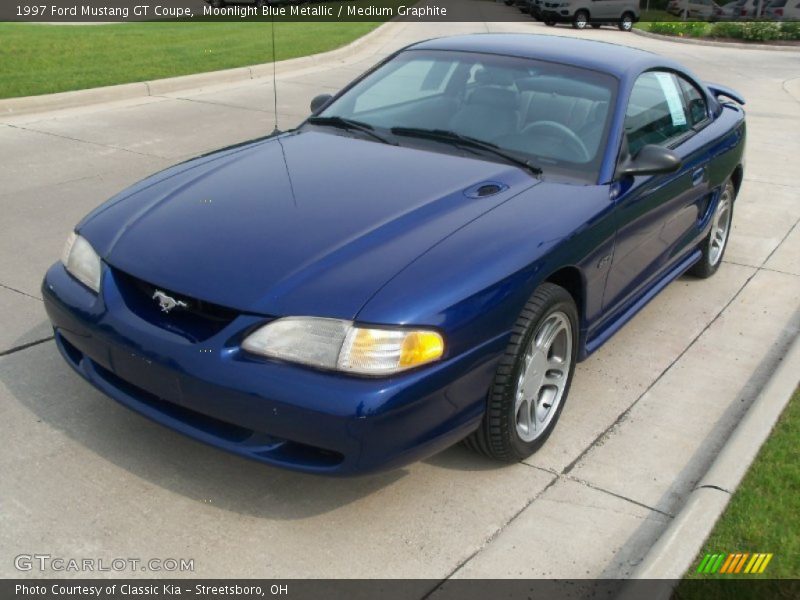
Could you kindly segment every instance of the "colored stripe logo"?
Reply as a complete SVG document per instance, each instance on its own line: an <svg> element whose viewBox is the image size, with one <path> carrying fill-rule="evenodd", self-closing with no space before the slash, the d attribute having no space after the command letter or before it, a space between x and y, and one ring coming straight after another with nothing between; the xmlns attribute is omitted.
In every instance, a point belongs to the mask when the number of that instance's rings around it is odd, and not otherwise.
<svg viewBox="0 0 800 600"><path fill-rule="evenodd" d="M701 561L696 572L706 574L762 574L773 557L773 553L732 553L722 554L706 554Z"/></svg>

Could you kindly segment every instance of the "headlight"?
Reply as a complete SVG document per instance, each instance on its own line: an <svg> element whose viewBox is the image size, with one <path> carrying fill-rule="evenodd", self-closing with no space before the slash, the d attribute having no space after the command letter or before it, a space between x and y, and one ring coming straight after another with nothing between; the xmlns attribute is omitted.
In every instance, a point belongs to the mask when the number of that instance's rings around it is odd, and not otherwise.
<svg viewBox="0 0 800 600"><path fill-rule="evenodd" d="M248 352L322 368L366 375L387 375L422 365L440 359L444 352L444 341L441 335L435 331L398 328L377 329L356 327L352 322L333 319L310 317L287 317L275 321L253 332L242 342L242 348Z"/></svg>
<svg viewBox="0 0 800 600"><path fill-rule="evenodd" d="M100 258L88 242L81 236L73 232L68 238L64 248L61 260L68 272L78 280L96 293L100 292L101 262Z"/></svg>

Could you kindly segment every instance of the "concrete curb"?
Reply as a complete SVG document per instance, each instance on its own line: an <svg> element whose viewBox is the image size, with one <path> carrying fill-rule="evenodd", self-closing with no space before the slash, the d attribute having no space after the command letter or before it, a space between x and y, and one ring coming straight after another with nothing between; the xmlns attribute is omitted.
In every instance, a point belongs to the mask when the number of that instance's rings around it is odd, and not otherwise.
<svg viewBox="0 0 800 600"><path fill-rule="evenodd" d="M789 80L785 81L783 85L784 89L798 102L800 102L800 78L796 78Z"/></svg>
<svg viewBox="0 0 800 600"><path fill-rule="evenodd" d="M251 80L273 76L273 62L262 64L150 81L125 84L51 94L5 99L0 100L0 116L14 116L72 108L76 108L95 104L155 96L182 91L202 89L210 86ZM344 61L357 55L368 45L382 37L388 28L402 24L393 22L386 22L367 34L342 47L326 52L277 62L275 70L279 75L290 71L312 68L323 62Z"/></svg>
<svg viewBox="0 0 800 600"><path fill-rule="evenodd" d="M736 48L790 52L800 52L800 46L790 46L763 44L727 42L702 39L686 38L682 37L657 34L634 28L631 31L637 35L654 39L670 42L704 46Z"/></svg>
<svg viewBox="0 0 800 600"><path fill-rule="evenodd" d="M631 575L632 579L663 579L672 580L652 600L669 599L673 586L678 584L704 543L740 483L800 382L800 336L796 336L788 351L763 389L732 434L708 471L690 495L685 505L650 550L644 560ZM633 585L618 598L634 598L633 591L640 589Z"/></svg>

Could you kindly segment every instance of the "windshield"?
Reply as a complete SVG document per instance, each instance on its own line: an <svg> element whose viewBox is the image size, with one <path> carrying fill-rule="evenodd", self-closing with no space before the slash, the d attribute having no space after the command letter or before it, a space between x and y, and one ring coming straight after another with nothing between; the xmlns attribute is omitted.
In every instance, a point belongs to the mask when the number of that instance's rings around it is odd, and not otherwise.
<svg viewBox="0 0 800 600"><path fill-rule="evenodd" d="M560 64L513 57L468 52L409 50L400 54L354 85L317 116L343 119L369 126L375 133L392 135L393 141L402 145L420 145L436 151L450 152L459 147L458 137L484 142L541 170L545 176L558 175L584 180L595 180L599 169L617 80L606 74ZM486 160L500 160L498 154L485 153ZM435 131L440 137L422 134ZM473 144L472 150L477 153L481 148Z"/></svg>

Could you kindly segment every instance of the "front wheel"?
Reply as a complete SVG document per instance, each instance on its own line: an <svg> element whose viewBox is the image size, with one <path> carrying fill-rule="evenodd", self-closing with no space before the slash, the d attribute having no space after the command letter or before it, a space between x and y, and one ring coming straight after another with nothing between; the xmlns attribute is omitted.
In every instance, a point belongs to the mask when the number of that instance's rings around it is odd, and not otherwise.
<svg viewBox="0 0 800 600"><path fill-rule="evenodd" d="M728 181L723 188L717 203L712 219L710 232L701 245L702 254L701 259L689 270L689 274L701 278L711 277L719 268L726 248L732 226L733 208L735 196L735 189L732 182Z"/></svg>
<svg viewBox="0 0 800 600"><path fill-rule="evenodd" d="M589 14L585 11L581 10L576 13L574 17L573 23L573 27L580 30L585 29L588 24L589 20Z"/></svg>
<svg viewBox="0 0 800 600"><path fill-rule="evenodd" d="M618 25L619 29L623 31L631 31L633 27L633 16L629 13L625 13L622 17Z"/></svg>
<svg viewBox="0 0 800 600"><path fill-rule="evenodd" d="M494 459L515 462L526 459L543 445L553 430L567 398L577 358L578 332L578 314L575 302L565 288L545 282L535 290L516 321L509 344L497 368L487 402L486 413L479 429L466 440L467 446Z"/></svg>

